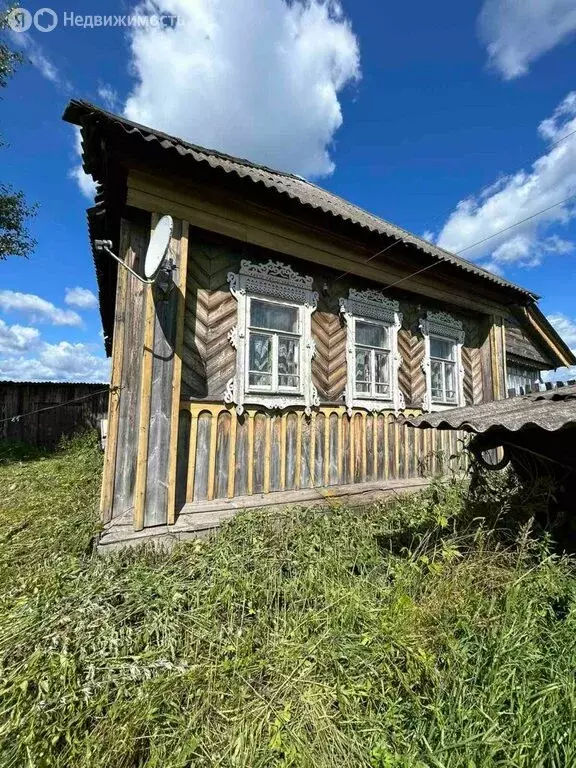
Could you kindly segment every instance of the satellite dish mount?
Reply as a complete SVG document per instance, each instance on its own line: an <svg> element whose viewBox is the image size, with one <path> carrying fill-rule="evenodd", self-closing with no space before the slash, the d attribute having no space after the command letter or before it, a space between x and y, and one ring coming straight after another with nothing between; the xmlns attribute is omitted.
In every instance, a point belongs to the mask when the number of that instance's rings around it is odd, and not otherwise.
<svg viewBox="0 0 576 768"><path fill-rule="evenodd" d="M158 289L166 294L171 290L174 284L173 279L173 272L176 268L174 260L168 255L173 229L173 221L171 216L165 214L159 220L152 233L144 261L144 278L128 265L112 251L113 243L108 240L94 240L94 249L99 252L105 252L125 268L137 279L141 282L148 285L156 284Z"/></svg>

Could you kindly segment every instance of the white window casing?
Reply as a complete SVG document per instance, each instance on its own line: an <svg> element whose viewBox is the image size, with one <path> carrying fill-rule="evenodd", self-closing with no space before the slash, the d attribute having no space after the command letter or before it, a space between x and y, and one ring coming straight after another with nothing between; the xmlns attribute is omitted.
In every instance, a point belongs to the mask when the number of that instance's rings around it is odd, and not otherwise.
<svg viewBox="0 0 576 768"><path fill-rule="evenodd" d="M462 362L462 349L465 339L465 333L462 322L454 318L446 312L427 312L426 317L420 320L420 329L424 337L425 347L425 355L422 363L426 384L425 396L422 407L424 411L436 411L465 406L463 386L464 372ZM433 391L433 375L432 368L434 364L441 384L438 390ZM434 350L442 347L449 351L433 354ZM445 395L448 390L455 392L452 398ZM452 381L453 391L449 382Z"/></svg>
<svg viewBox="0 0 576 768"><path fill-rule="evenodd" d="M227 384L224 398L225 402L234 404L239 415L243 413L245 404L258 405L273 409L281 409L297 405L304 406L306 414L310 414L312 408L320 405L318 394L311 377L311 362L316 350L311 330L311 317L317 306L318 293L313 290L313 277L297 274L291 267L280 262L254 263L243 258L238 273L229 273L227 277L231 292L238 304L237 323L228 334L229 341L236 350L236 374ZM250 372L250 337L255 341L258 337L262 347L267 347L269 359L268 368ZM273 317L275 304L280 314L282 307L288 311L285 315L298 318L290 329L283 329L269 320L254 324L253 306L263 316ZM291 350L293 367L290 372L281 371L279 352L280 347Z"/></svg>
<svg viewBox="0 0 576 768"><path fill-rule="evenodd" d="M360 408L374 412L393 410L397 412L405 407L404 398L398 384L398 371L401 361L398 349L398 331L401 326L402 317L399 311L399 303L386 297L377 290L371 289L360 291L350 288L348 299L340 298L340 310L346 323L347 333L346 345L347 379L345 399L348 414L351 416L354 408ZM357 330L360 326L365 330L367 326L378 326L386 329L386 342L371 345L367 342L358 340ZM356 369L357 354L364 354L370 370L367 380L360 387L357 380ZM387 367L388 387L384 387L384 382L378 379L379 358L384 359Z"/></svg>

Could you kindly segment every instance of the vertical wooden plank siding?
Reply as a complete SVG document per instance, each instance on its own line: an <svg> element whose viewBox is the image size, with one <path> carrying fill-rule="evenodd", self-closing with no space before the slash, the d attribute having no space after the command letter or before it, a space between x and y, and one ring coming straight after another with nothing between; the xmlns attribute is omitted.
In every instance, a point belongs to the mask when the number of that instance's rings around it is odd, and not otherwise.
<svg viewBox="0 0 576 768"><path fill-rule="evenodd" d="M324 449L323 453L324 457L324 486L328 486L330 483L330 442L329 438L330 420L330 414L325 412L324 427Z"/></svg>
<svg viewBox="0 0 576 768"><path fill-rule="evenodd" d="M123 309L123 317L116 315L115 324L123 321L124 333L122 369L122 387L119 405L116 457L113 482L113 517L134 513L138 460L138 443L143 339L145 314L145 296L144 285L131 275L126 274L126 291ZM127 239L126 250L123 256L127 264L135 270L140 270L148 245L150 234L150 216L133 219L123 219L121 229Z"/></svg>
<svg viewBox="0 0 576 768"><path fill-rule="evenodd" d="M501 318L493 317L491 323L489 336L490 350L490 358L494 400L501 399L504 395L505 382L503 376L504 371L505 341L502 324L503 322Z"/></svg>
<svg viewBox="0 0 576 768"><path fill-rule="evenodd" d="M197 439L198 417L197 413L192 412L191 415L188 470L187 478L186 501L188 502L192 502L194 498L194 487L195 471L197 448Z"/></svg>
<svg viewBox="0 0 576 768"><path fill-rule="evenodd" d="M234 494L236 471L236 447L237 425L237 419L234 411L231 415L231 426L229 446L228 467L228 483L227 494L229 498L233 498ZM268 426L270 426L270 422L269 420ZM268 454L269 452L269 444L268 446ZM266 464L269 468L269 463Z"/></svg>
<svg viewBox="0 0 576 768"><path fill-rule="evenodd" d="M178 290L181 254L182 221L175 219L173 234L169 247L169 254L175 265L173 289L165 293L155 284L151 286L154 314L152 349L152 368L151 373L147 457L144 503L144 527L168 523L171 503L170 482L176 470L176 456L178 409L173 414L172 399L175 384L174 371L176 356L177 327L180 291ZM175 383L179 389L180 376Z"/></svg>
<svg viewBox="0 0 576 768"><path fill-rule="evenodd" d="M212 413L210 423L210 435L208 461L207 494L209 500L214 498L215 488L214 489L216 465L216 455L218 418L216 414Z"/></svg>
<svg viewBox="0 0 576 768"><path fill-rule="evenodd" d="M140 411L138 440L136 482L134 516L134 529L138 531L144 527L145 505L149 429L150 423L151 386L153 358L154 326L155 315L154 304L151 285L145 285L144 290L145 318L142 357L141 384L140 393ZM158 215L154 215L152 223L154 227L158 219Z"/></svg>
<svg viewBox="0 0 576 768"><path fill-rule="evenodd" d="M310 449L309 453L310 461L309 459L310 467L310 485L314 488L316 475L315 472L316 450L315 446L316 436L316 414L314 411L311 416L310 433Z"/></svg>
<svg viewBox="0 0 576 768"><path fill-rule="evenodd" d="M281 418L280 452L280 489L286 489L286 450L287 428L287 424L288 412L283 412Z"/></svg>
<svg viewBox="0 0 576 768"><path fill-rule="evenodd" d="M183 220L178 251L178 282L175 288L177 292L177 311L172 386L170 453L169 457L168 480L167 523L174 524L176 515L176 486L177 456L179 435L178 422L180 407L184 327L185 314L188 254L188 243L189 223Z"/></svg>
<svg viewBox="0 0 576 768"><path fill-rule="evenodd" d="M254 461L254 423L255 411L248 411L248 447L247 470L247 487L246 491L247 495L252 495L253 491L253 483L254 469L253 465ZM283 488L284 486L284 478L280 481Z"/></svg>
<svg viewBox="0 0 576 768"><path fill-rule="evenodd" d="M302 425L303 415L300 411L297 415L296 434L296 446L295 451L296 455L295 460L295 488L301 488L301 469L302 447Z"/></svg>
<svg viewBox="0 0 576 768"><path fill-rule="evenodd" d="M114 472L117 452L120 402L121 392L119 391L122 381L125 329L126 293L128 273L125 269L118 269L118 280L115 310L115 320L112 355L111 388L108 411L108 424L100 503L100 512L103 523L109 522L113 515L114 481ZM122 258L126 258L129 245L129 241L126 222L122 222L121 228L120 251Z"/></svg>
<svg viewBox="0 0 576 768"><path fill-rule="evenodd" d="M280 414L252 408L239 418L234 409L221 403L204 402L181 402L180 423L189 426L189 436L180 435L179 444L187 452L187 474L180 470L178 475L187 486L176 491L177 499L185 496L188 502L224 498L311 487L322 487L379 480L413 478L440 473L458 464L449 457L460 452L459 435L433 430L419 431L408 427L391 412L378 414L356 411L350 419L343 406L323 406L308 419L300 408L290 409ZM417 409L408 409L404 415L415 416L421 412ZM462 459L457 466L465 467Z"/></svg>

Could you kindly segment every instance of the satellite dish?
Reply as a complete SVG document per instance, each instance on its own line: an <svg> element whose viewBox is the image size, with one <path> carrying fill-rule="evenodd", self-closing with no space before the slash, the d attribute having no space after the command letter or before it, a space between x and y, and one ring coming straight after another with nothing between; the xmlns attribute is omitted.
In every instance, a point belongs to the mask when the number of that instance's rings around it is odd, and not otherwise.
<svg viewBox="0 0 576 768"><path fill-rule="evenodd" d="M94 247L97 252L104 252L119 263L139 281L148 285L155 283L157 288L161 293L168 294L174 285L172 273L175 268L174 260L166 259L173 231L173 220L171 216L165 214L159 220L151 236L144 262L144 278L127 264L112 251L113 241L94 239Z"/></svg>
<svg viewBox="0 0 576 768"><path fill-rule="evenodd" d="M151 236L144 263L144 274L147 280L154 280L163 264L165 258L170 244L173 228L173 221L172 217L168 215L164 215L159 220Z"/></svg>

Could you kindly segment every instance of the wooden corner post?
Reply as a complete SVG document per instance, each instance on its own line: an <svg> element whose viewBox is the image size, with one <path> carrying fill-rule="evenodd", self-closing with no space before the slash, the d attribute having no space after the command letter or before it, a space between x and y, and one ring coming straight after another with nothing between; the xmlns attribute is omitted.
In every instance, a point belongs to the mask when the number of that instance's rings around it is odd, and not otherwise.
<svg viewBox="0 0 576 768"><path fill-rule="evenodd" d="M174 220L173 236L170 246L170 254L175 266L173 273L173 287L165 294L158 285L145 286L144 323L140 352L142 361L139 404L139 428L134 437L137 443L136 482L134 500L134 530L175 522L175 491L182 347L188 247L188 223L180 220ZM152 229L159 219L159 214L152 214Z"/></svg>
<svg viewBox="0 0 576 768"><path fill-rule="evenodd" d="M490 340L493 398L495 400L503 399L506 395L506 344L504 318L494 316L491 319Z"/></svg>

